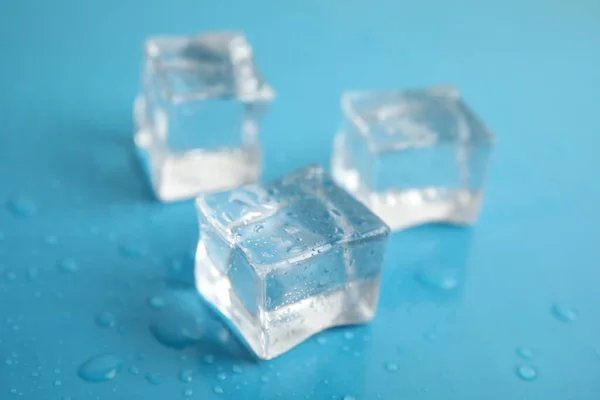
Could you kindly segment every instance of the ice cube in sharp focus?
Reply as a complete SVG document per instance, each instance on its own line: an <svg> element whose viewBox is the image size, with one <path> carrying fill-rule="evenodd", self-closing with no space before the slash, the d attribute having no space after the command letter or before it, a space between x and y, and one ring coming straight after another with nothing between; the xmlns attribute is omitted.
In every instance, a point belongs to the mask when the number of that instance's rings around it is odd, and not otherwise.
<svg viewBox="0 0 600 400"><path fill-rule="evenodd" d="M493 135L463 101L455 88L442 86L424 90L369 92L349 92L342 95L344 121L335 141L332 165L334 180L366 204L394 230L428 222L446 222L458 224L471 224L477 217L482 201L485 173L494 140Z"/></svg>
<svg viewBox="0 0 600 400"><path fill-rule="evenodd" d="M374 316L379 293L380 274L389 228L362 204L336 185L321 167L310 166L290 174L279 180L264 184L249 185L227 192L202 196L196 202L199 217L200 233L195 269L196 286L205 299L224 316L260 358L269 359L278 356L319 331L338 325L365 323Z"/></svg>
<svg viewBox="0 0 600 400"><path fill-rule="evenodd" d="M252 49L241 34L233 32L217 32L193 37L157 37L146 40L142 90L135 103L135 143L144 163L157 197L163 201L171 201L193 197L200 193L224 190L257 180L260 174L261 160L258 138L258 125L260 119L274 95L273 90L261 77L253 61Z"/></svg>

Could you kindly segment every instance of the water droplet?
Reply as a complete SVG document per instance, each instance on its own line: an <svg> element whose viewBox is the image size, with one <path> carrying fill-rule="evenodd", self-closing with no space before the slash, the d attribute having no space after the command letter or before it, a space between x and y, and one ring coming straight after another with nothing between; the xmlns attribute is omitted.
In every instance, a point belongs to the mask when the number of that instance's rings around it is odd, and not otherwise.
<svg viewBox="0 0 600 400"><path fill-rule="evenodd" d="M269 381L269 377L265 375L261 376L260 379L261 381L266 383L267 382Z"/></svg>
<svg viewBox="0 0 600 400"><path fill-rule="evenodd" d="M128 372L132 375L138 375L140 372L138 368L134 366L131 366L128 370Z"/></svg>
<svg viewBox="0 0 600 400"><path fill-rule="evenodd" d="M27 276L30 281L32 281L36 279L38 274L38 272L36 268L34 267L29 267L27 271Z"/></svg>
<svg viewBox="0 0 600 400"><path fill-rule="evenodd" d="M386 363L385 365L385 369L389 372L397 372L399 368L397 364L393 363Z"/></svg>
<svg viewBox="0 0 600 400"><path fill-rule="evenodd" d="M421 284L440 290L453 290L457 288L459 284L459 282L456 269L444 268L432 268L419 272L416 277Z"/></svg>
<svg viewBox="0 0 600 400"><path fill-rule="evenodd" d="M327 343L327 339L324 337L321 336L317 338L317 343L323 345Z"/></svg>
<svg viewBox="0 0 600 400"><path fill-rule="evenodd" d="M62 382L60 380L56 380L54 383L54 387L55 386L57 387L62 385Z"/></svg>
<svg viewBox="0 0 600 400"><path fill-rule="evenodd" d="M356 398L354 396L350 395L345 395L342 400L356 400Z"/></svg>
<svg viewBox="0 0 600 400"><path fill-rule="evenodd" d="M17 392L18 391L14 388L11 388L10 391L11 394L16 394Z"/></svg>
<svg viewBox="0 0 600 400"><path fill-rule="evenodd" d="M6 275L7 280L12 281L16 280L16 273L11 271L12 272L7 272Z"/></svg>
<svg viewBox="0 0 600 400"><path fill-rule="evenodd" d="M535 380L537 376L537 372L535 368L531 366L525 365L520 365L522 366L518 366L516 370L517 374L522 380L529 381Z"/></svg>
<svg viewBox="0 0 600 400"><path fill-rule="evenodd" d="M8 210L14 215L18 217L25 218L34 216L37 212L37 207L35 203L30 199L22 197L18 197L8 201L7 206Z"/></svg>
<svg viewBox="0 0 600 400"><path fill-rule="evenodd" d="M104 328L108 328L113 327L117 324L116 323L115 317L111 313L107 312L102 312L97 315L96 319L96 323L99 327Z"/></svg>
<svg viewBox="0 0 600 400"><path fill-rule="evenodd" d="M191 397L193 394L193 390L191 389L186 389L183 394L184 394L185 397Z"/></svg>
<svg viewBox="0 0 600 400"><path fill-rule="evenodd" d="M61 272L66 273L73 273L77 271L78 271L79 267L77 263L74 260L70 259L65 259L58 262L58 268Z"/></svg>
<svg viewBox="0 0 600 400"><path fill-rule="evenodd" d="M217 375L217 379L223 381L227 379L227 374L223 372L222 372Z"/></svg>
<svg viewBox="0 0 600 400"><path fill-rule="evenodd" d="M243 374L244 372L244 370L239 365L235 365L235 363L232 367L232 371L237 374Z"/></svg>
<svg viewBox="0 0 600 400"><path fill-rule="evenodd" d="M163 323L150 325L150 330L157 341L168 347L176 349L183 349L197 343L201 338L201 333L196 327L191 325L187 326L182 326L181 323L188 323L184 321L165 320Z"/></svg>
<svg viewBox="0 0 600 400"><path fill-rule="evenodd" d="M223 394L224 392L223 388L217 385L215 385L213 389L214 393L219 394Z"/></svg>
<svg viewBox="0 0 600 400"><path fill-rule="evenodd" d="M153 308L157 309L162 308L166 305L166 301L162 297L158 296L153 296L155 297L151 297L148 301L148 304Z"/></svg>
<svg viewBox="0 0 600 400"><path fill-rule="evenodd" d="M571 322L577 319L578 316L576 311L569 307L562 305L558 304L554 304L552 308L552 312L557 319L563 322Z"/></svg>
<svg viewBox="0 0 600 400"><path fill-rule="evenodd" d="M193 371L188 369L184 370L181 370L179 373L179 380L185 383L188 383L192 381L193 379Z"/></svg>
<svg viewBox="0 0 600 400"><path fill-rule="evenodd" d="M73 399L69 396L64 396L60 399L65 400L71 400Z"/></svg>
<svg viewBox="0 0 600 400"><path fill-rule="evenodd" d="M206 354L203 358L204 363L209 364L213 364L215 359L214 355L210 354Z"/></svg>
<svg viewBox="0 0 600 400"><path fill-rule="evenodd" d="M54 373L58 374L62 371L58 368L55 368L54 371Z"/></svg>
<svg viewBox="0 0 600 400"><path fill-rule="evenodd" d="M349 331L345 331L347 332L344 332L344 337L349 340L354 338L354 333Z"/></svg>
<svg viewBox="0 0 600 400"><path fill-rule="evenodd" d="M259 224L254 227L254 232L259 233L264 229L263 225Z"/></svg>
<svg viewBox="0 0 600 400"><path fill-rule="evenodd" d="M520 347L516 349L516 354L521 358L526 360L530 360L533 359L534 355L533 351L531 349L523 347Z"/></svg>
<svg viewBox="0 0 600 400"><path fill-rule="evenodd" d="M56 237L57 236L49 235L44 238L44 242L49 245L55 245L59 242L58 241Z"/></svg>
<svg viewBox="0 0 600 400"><path fill-rule="evenodd" d="M138 246L131 244L121 244L119 247L119 252L123 257L132 258L138 258L144 256L147 252L142 248Z"/></svg>
<svg viewBox="0 0 600 400"><path fill-rule="evenodd" d="M227 329L223 328L220 328L217 335L219 341L222 343L226 343L229 341L230 335L229 331Z"/></svg>
<svg viewBox="0 0 600 400"><path fill-rule="evenodd" d="M160 374L158 373L152 373L150 372L145 375L145 379L150 383L157 386L161 384L162 380L162 378Z"/></svg>
<svg viewBox="0 0 600 400"><path fill-rule="evenodd" d="M95 357L88 360L79 368L78 373L79 376L86 381L91 382L102 382L115 378L121 367L123 362L119 357L112 355L103 355Z"/></svg>

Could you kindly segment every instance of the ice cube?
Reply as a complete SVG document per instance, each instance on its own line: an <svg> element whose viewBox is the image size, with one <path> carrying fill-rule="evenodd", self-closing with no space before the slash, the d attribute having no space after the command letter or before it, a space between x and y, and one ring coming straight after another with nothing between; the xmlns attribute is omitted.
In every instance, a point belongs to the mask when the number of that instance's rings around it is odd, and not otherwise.
<svg viewBox="0 0 600 400"><path fill-rule="evenodd" d="M368 92L347 92L342 95L343 124L335 140L332 162L333 175L336 182L349 191L366 204L394 230L429 222L446 222L458 224L470 224L476 219L482 202L485 174L494 139L493 135L463 101L458 90L451 87L436 87L423 90Z"/></svg>
<svg viewBox="0 0 600 400"><path fill-rule="evenodd" d="M381 220L344 190L340 189L320 167L309 166L270 183L244 186L228 192L200 196L196 202L199 217L200 235L196 258L195 275L197 288L206 300L224 316L256 354L265 360L276 357L318 332L333 326L364 323L373 318L378 300L381 270L389 229Z"/></svg>
<svg viewBox="0 0 600 400"><path fill-rule="evenodd" d="M201 193L224 190L257 180L260 174L261 158L258 137L258 123L275 93L262 78L253 61L252 49L242 34L234 32L215 32L192 37L154 37L146 41L141 95L137 97L134 108L135 142L158 198L164 202L189 198Z"/></svg>

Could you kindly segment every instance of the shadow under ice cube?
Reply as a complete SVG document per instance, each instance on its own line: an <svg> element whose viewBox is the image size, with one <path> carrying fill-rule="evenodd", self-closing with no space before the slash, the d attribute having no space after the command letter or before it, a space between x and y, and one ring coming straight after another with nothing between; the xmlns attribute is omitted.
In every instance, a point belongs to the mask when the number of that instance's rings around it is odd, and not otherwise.
<svg viewBox="0 0 600 400"><path fill-rule="evenodd" d="M345 188L366 204L394 230L429 222L448 222L458 224L470 224L476 220L482 201L485 173L494 141L493 135L466 105L455 88L448 87L436 87L426 90L367 92L349 92L342 95L343 123L335 141L332 163L333 176L338 184Z"/></svg>
<svg viewBox="0 0 600 400"><path fill-rule="evenodd" d="M253 61L252 50L243 35L233 32L217 32L193 37L156 37L146 41L142 91L135 101L135 143L142 158L157 197L164 202L194 197L198 194L229 189L258 179L261 167L261 158L258 137L259 121L274 96L273 90L261 77Z"/></svg>
<svg viewBox="0 0 600 400"><path fill-rule="evenodd" d="M205 299L224 316L257 355L265 360L276 357L318 332L333 326L364 323L372 319L375 313L379 292L381 270L389 229L381 220L345 191L337 187L321 167L310 166L292 173L279 180L264 184L247 185L228 192L200 196L196 202L199 217L200 235L195 264L196 286Z"/></svg>

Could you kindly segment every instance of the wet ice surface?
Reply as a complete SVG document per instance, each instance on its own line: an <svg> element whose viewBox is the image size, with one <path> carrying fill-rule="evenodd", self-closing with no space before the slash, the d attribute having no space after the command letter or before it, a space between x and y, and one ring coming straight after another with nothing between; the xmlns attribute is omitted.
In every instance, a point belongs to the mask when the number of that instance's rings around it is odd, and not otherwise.
<svg viewBox="0 0 600 400"><path fill-rule="evenodd" d="M273 91L262 78L255 65L251 47L241 33L224 31L189 37L154 37L147 40L142 90L134 105L135 142L157 197L164 201L169 201L189 198L199 193L223 190L256 180L260 174L261 160L258 139L258 123L273 97Z"/></svg>
<svg viewBox="0 0 600 400"><path fill-rule="evenodd" d="M272 358L288 350L315 333L333 326L368 322L374 315L379 292L379 280L388 232L387 226L364 206L334 184L321 167L310 166L292 173L279 180L267 184L246 186L229 192L200 197L197 201L200 225L200 239L197 252L195 272L197 288L204 297L231 322L254 352L261 358Z"/></svg>
<svg viewBox="0 0 600 400"><path fill-rule="evenodd" d="M462 100L458 91L450 87L437 87L425 90L375 92L349 92L342 96L344 119L341 129L337 136L332 161L333 175L337 182L362 200L394 230L429 222L448 222L458 224L470 224L477 218L482 200L485 174L494 139L490 132Z"/></svg>

